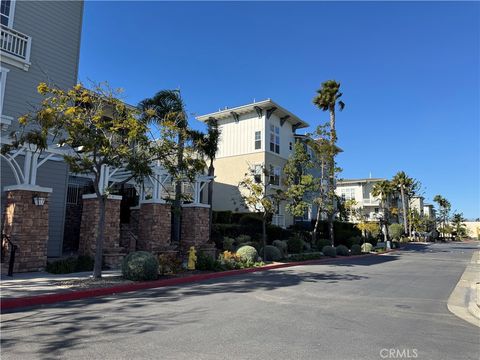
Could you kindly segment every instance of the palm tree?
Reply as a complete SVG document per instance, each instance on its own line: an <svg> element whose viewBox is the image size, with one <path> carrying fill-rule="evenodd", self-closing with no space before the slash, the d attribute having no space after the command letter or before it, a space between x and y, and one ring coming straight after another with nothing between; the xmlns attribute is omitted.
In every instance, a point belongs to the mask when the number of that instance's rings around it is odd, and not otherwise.
<svg viewBox="0 0 480 360"><path fill-rule="evenodd" d="M197 132L192 132L192 137L194 141L194 145L197 150L208 159L209 163L208 170L208 176L213 177L215 172L214 163L215 158L218 151L218 147L220 138L220 132L217 121L213 118L209 118L206 122L207 126L207 133L205 134ZM213 178L208 185L208 204L210 205L209 214L209 231L211 235L212 221L213 191Z"/></svg>
<svg viewBox="0 0 480 360"><path fill-rule="evenodd" d="M405 234L409 233L408 232L407 213L406 191L412 187L414 182L412 178L408 177L404 171L400 171L394 176L392 181L392 185L400 191L402 204L403 215L404 229Z"/></svg>
<svg viewBox="0 0 480 360"><path fill-rule="evenodd" d="M442 223L442 229L445 230L448 218L448 215L450 211L451 207L451 205L449 201L445 198L440 195L436 195L433 199L433 201L437 203L439 207L440 216ZM445 236L445 231L442 231L442 234L444 238Z"/></svg>
<svg viewBox="0 0 480 360"><path fill-rule="evenodd" d="M388 202L390 197L393 192L393 188L391 182L387 180L383 180L374 184L372 191L372 195L380 199L380 205L383 215L383 226L385 227L384 232L384 239L388 246L388 214L387 216L388 208Z"/></svg>
<svg viewBox="0 0 480 360"><path fill-rule="evenodd" d="M329 171L329 179L328 194L329 192L331 210L329 216L330 240L333 247L334 243L334 226L333 226L335 202L335 159L336 149L335 145L337 138L335 124L335 110L337 106L340 111L344 110L345 104L340 98L344 95L340 92L340 84L334 80L327 80L321 84L321 88L317 91L318 95L313 99L313 103L320 109L323 111L329 111L330 117L330 156L328 173Z"/></svg>
<svg viewBox="0 0 480 360"><path fill-rule="evenodd" d="M152 98L145 99L139 103L139 107L142 111L151 110L155 110L155 116L151 117L151 121L161 125L162 123L169 122L174 124L177 130L177 146L176 161L179 173L182 174L184 167L184 154L187 128L188 126L188 119L183 99L179 90L161 90L155 94ZM177 180L175 184L174 216L173 227L173 239L176 243L180 241L180 210L182 194L181 180Z"/></svg>

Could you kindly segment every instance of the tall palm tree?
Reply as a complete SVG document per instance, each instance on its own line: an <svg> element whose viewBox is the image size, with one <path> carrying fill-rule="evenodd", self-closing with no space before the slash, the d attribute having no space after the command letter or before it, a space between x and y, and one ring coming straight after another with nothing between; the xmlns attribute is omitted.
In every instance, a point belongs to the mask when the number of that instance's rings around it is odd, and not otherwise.
<svg viewBox="0 0 480 360"><path fill-rule="evenodd" d="M177 141L176 163L180 173L184 170L184 156L186 136L188 125L188 118L184 102L182 98L179 90L161 90L152 97L145 99L139 103L139 107L142 111L151 110L155 110L155 116L151 117L151 121L161 124L165 122L170 122L174 124L178 130ZM180 212L182 193L181 180L177 180L175 184L175 190L173 232L173 239L176 243L180 241Z"/></svg>
<svg viewBox="0 0 480 360"><path fill-rule="evenodd" d="M192 132L192 136L195 148L204 156L208 159L209 166L208 167L208 175L213 177L215 172L214 163L218 149L220 137L220 132L217 121L213 118L209 118L206 122L207 128L207 133L205 134L196 132ZM213 180L208 183L208 204L210 205L209 214L209 231L211 235L212 222L213 190Z"/></svg>
<svg viewBox="0 0 480 360"><path fill-rule="evenodd" d="M390 197L393 192L393 188L391 182L387 180L383 180L374 184L372 191L372 196L380 198L380 205L383 215L383 226L385 227L384 232L384 240L388 245L388 204Z"/></svg>
<svg viewBox="0 0 480 360"><path fill-rule="evenodd" d="M436 195L433 199L433 201L437 203L439 207L440 216L442 224L442 229L445 230L446 225L447 223L448 217L449 211L450 213L451 206L450 202L445 198L440 195ZM443 231L442 232L443 237L445 237L445 231Z"/></svg>
<svg viewBox="0 0 480 360"><path fill-rule="evenodd" d="M340 98L344 95L340 91L340 84L334 80L327 80L321 84L321 88L316 92L318 93L313 100L313 102L317 107L323 111L329 111L330 117L330 146L329 157L330 157L328 170L329 176L328 187L327 191L329 196L331 210L329 213L329 218L330 240L333 247L334 243L334 228L333 223L335 212L335 162L336 148L335 144L337 139L335 124L336 120L335 115L336 106L341 112L345 106L344 102Z"/></svg>
<svg viewBox="0 0 480 360"><path fill-rule="evenodd" d="M392 181L392 185L399 190L400 190L402 205L404 228L405 235L408 233L407 212L407 206L406 195L407 189L410 189L413 185L414 182L412 178L408 177L404 171L400 171L394 176Z"/></svg>

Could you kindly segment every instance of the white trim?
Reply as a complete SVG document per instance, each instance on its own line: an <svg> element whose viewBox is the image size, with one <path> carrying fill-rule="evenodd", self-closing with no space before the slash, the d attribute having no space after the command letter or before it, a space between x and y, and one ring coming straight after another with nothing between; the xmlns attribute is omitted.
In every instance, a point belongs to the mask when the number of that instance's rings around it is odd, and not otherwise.
<svg viewBox="0 0 480 360"><path fill-rule="evenodd" d="M94 199L98 198L96 194L84 194L83 196L82 194L82 199ZM116 200L122 200L122 196L120 195L108 195L107 199Z"/></svg>
<svg viewBox="0 0 480 360"><path fill-rule="evenodd" d="M166 201L162 199L148 199L144 200L140 200L139 202L140 206L142 204L166 204Z"/></svg>
<svg viewBox="0 0 480 360"><path fill-rule="evenodd" d="M13 28L15 11L16 0L11 0L10 3L10 7L8 17L8 23L6 26Z"/></svg>
<svg viewBox="0 0 480 360"><path fill-rule="evenodd" d="M6 191L22 190L24 191L41 192L50 193L54 190L51 188L43 187L34 185L22 184L18 185L5 186L3 190Z"/></svg>
<svg viewBox="0 0 480 360"><path fill-rule="evenodd" d="M1 120L3 124L3 109L4 97L6 84L7 74L11 70L3 66L0 66L0 114Z"/></svg>
<svg viewBox="0 0 480 360"><path fill-rule="evenodd" d="M182 204L181 207L190 208L210 208L210 205L206 204L196 203L192 203L188 204Z"/></svg>

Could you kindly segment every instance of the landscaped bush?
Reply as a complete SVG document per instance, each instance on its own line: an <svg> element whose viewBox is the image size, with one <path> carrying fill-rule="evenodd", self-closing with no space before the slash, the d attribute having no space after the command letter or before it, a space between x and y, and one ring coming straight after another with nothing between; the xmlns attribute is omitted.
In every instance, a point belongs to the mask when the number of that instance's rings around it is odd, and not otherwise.
<svg viewBox="0 0 480 360"><path fill-rule="evenodd" d="M353 246L352 244L351 250L351 254L354 255L361 255L362 251L362 247L358 244L354 244Z"/></svg>
<svg viewBox="0 0 480 360"><path fill-rule="evenodd" d="M248 246L246 245L254 247L257 251L257 254L261 247L261 244L259 242L251 241L249 242L244 243L237 247L237 251L240 247L244 246Z"/></svg>
<svg viewBox="0 0 480 360"><path fill-rule="evenodd" d="M256 249L254 247L246 245L239 248L236 253L240 258L241 260L245 261L249 261L253 262L257 261L258 257L258 253Z"/></svg>
<svg viewBox="0 0 480 360"><path fill-rule="evenodd" d="M316 241L316 245L317 249L321 250L325 246L330 246L331 244L330 240L324 239L319 239Z"/></svg>
<svg viewBox="0 0 480 360"><path fill-rule="evenodd" d="M212 219L213 223L228 224L230 224L232 220L232 212L230 211L213 211L212 214Z"/></svg>
<svg viewBox="0 0 480 360"><path fill-rule="evenodd" d="M232 238L228 237L224 237L222 246L223 250L232 251L234 250L234 244L235 240Z"/></svg>
<svg viewBox="0 0 480 360"><path fill-rule="evenodd" d="M372 244L367 242L367 243L362 244L361 247L361 251L364 253L368 253L372 251L373 247L373 245Z"/></svg>
<svg viewBox="0 0 480 360"><path fill-rule="evenodd" d="M288 253L288 246L287 241L283 240L277 240L273 241L273 246L277 247L280 251L282 255L282 257L285 257Z"/></svg>
<svg viewBox="0 0 480 360"><path fill-rule="evenodd" d="M47 263L46 270L47 272L55 274L64 274L76 272L88 271L92 271L94 264L94 260L88 256L82 255L77 258L73 257L62 259Z"/></svg>
<svg viewBox="0 0 480 360"><path fill-rule="evenodd" d="M123 261L122 266L122 273L124 278L135 281L148 280L154 280L158 278L159 263L157 259L150 253L145 251L131 252Z"/></svg>
<svg viewBox="0 0 480 360"><path fill-rule="evenodd" d="M272 245L267 245L265 248L265 252L263 251L263 247L260 251L260 254L263 258L264 261L277 261L281 259L282 257L281 251L276 247Z"/></svg>
<svg viewBox="0 0 480 360"><path fill-rule="evenodd" d="M256 229L261 229L262 227L262 219L261 215L249 213L247 213L242 216L239 221L239 224L243 226L250 227Z"/></svg>
<svg viewBox="0 0 480 360"><path fill-rule="evenodd" d="M348 256L350 255L349 250L346 246L342 245L338 245L336 248L336 254L340 256Z"/></svg>
<svg viewBox="0 0 480 360"><path fill-rule="evenodd" d="M159 268L159 272L162 276L163 275L167 273L172 273L174 274L180 271L182 267L182 261L177 257L175 253L165 253L158 256Z"/></svg>
<svg viewBox="0 0 480 360"><path fill-rule="evenodd" d="M399 248L400 246L400 245L399 241L395 240L393 241L392 242L392 248L395 249Z"/></svg>
<svg viewBox="0 0 480 360"><path fill-rule="evenodd" d="M247 235L241 235L236 238L236 242L237 246L241 246L240 245L251 241L251 236Z"/></svg>
<svg viewBox="0 0 480 360"><path fill-rule="evenodd" d="M404 232L404 227L402 224L398 224L397 223L389 225L388 229L389 231L389 235L390 235L392 239L396 239L399 240L402 236Z"/></svg>
<svg viewBox="0 0 480 360"><path fill-rule="evenodd" d="M304 240L303 239L300 235L296 234L294 236L289 239L288 238L287 244L288 252L291 253L301 253L303 249Z"/></svg>
<svg viewBox="0 0 480 360"><path fill-rule="evenodd" d="M198 255L196 265L196 269L200 270L213 271L221 271L222 267L219 261L212 257L207 255L202 252L201 251Z"/></svg>
<svg viewBox="0 0 480 360"><path fill-rule="evenodd" d="M319 259L325 256L324 255L324 254L320 252L308 252L310 253L294 254L288 257L288 260L291 261L303 261Z"/></svg>
<svg viewBox="0 0 480 360"><path fill-rule="evenodd" d="M276 239L281 240L286 240L294 235L293 231L286 229L284 229L280 227L275 225L269 224L266 230L267 234L267 238L270 240Z"/></svg>
<svg viewBox="0 0 480 360"><path fill-rule="evenodd" d="M349 238L346 243L346 246L349 248L356 244L360 244L364 241L363 240L361 236L356 236Z"/></svg>
<svg viewBox="0 0 480 360"><path fill-rule="evenodd" d="M326 256L332 257L336 257L336 248L333 247L328 245L329 246L324 246L322 249L322 253Z"/></svg>

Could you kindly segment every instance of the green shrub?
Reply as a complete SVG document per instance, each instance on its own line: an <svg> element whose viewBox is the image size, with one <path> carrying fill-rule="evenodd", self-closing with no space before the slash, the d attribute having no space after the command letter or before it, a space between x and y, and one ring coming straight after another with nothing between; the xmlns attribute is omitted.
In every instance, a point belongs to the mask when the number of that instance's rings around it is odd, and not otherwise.
<svg viewBox="0 0 480 360"><path fill-rule="evenodd" d="M236 253L239 256L242 261L248 261L253 262L257 261L258 257L258 255L257 251L254 247L246 245L239 248Z"/></svg>
<svg viewBox="0 0 480 360"><path fill-rule="evenodd" d="M230 211L213 211L212 214L212 219L213 223L228 224L230 224L232 220L232 212Z"/></svg>
<svg viewBox="0 0 480 360"><path fill-rule="evenodd" d="M373 247L374 246L370 243L367 242L361 245L361 251L364 253L368 253L372 251Z"/></svg>
<svg viewBox="0 0 480 360"><path fill-rule="evenodd" d="M172 273L174 274L179 272L182 268L182 260L177 257L176 253L163 253L158 256L159 267L159 271L161 275L163 275L167 273Z"/></svg>
<svg viewBox="0 0 480 360"><path fill-rule="evenodd" d="M221 271L222 269L220 262L214 258L203 253L204 252L199 252L197 259L196 265L196 269L200 270L211 271Z"/></svg>
<svg viewBox="0 0 480 360"><path fill-rule="evenodd" d="M158 275L159 263L157 259L151 253L144 251L140 251L136 252L133 252L127 255L124 259L122 265L122 273L124 278L135 281L148 280L153 280L157 279Z"/></svg>
<svg viewBox="0 0 480 360"><path fill-rule="evenodd" d="M326 256L332 257L336 257L336 248L335 248L331 246L327 245L322 248L322 253Z"/></svg>
<svg viewBox="0 0 480 360"><path fill-rule="evenodd" d="M54 274L64 274L76 272L75 271L77 263L76 259L72 257L70 257L66 259L57 260L52 262L47 263L46 270L48 272Z"/></svg>
<svg viewBox="0 0 480 360"><path fill-rule="evenodd" d="M346 246L349 248L356 244L360 244L363 243L363 238L360 236L352 236L354 237L350 237L346 242Z"/></svg>
<svg viewBox="0 0 480 360"><path fill-rule="evenodd" d="M401 239L402 236L404 232L404 226L401 224L394 223L394 224L389 225L388 229L389 231L389 235L390 235L392 239L397 239L397 240Z"/></svg>
<svg viewBox="0 0 480 360"><path fill-rule="evenodd" d="M350 255L349 250L346 246L342 245L338 245L336 248L336 254L340 256L348 256Z"/></svg>
<svg viewBox="0 0 480 360"><path fill-rule="evenodd" d="M353 246L352 244L351 250L351 254L354 255L361 255L362 251L362 247L358 244L354 244Z"/></svg>
<svg viewBox="0 0 480 360"><path fill-rule="evenodd" d="M262 219L261 215L257 214L247 213L242 216L239 221L239 224L243 226L251 227L257 229L261 229L262 227Z"/></svg>
<svg viewBox="0 0 480 360"><path fill-rule="evenodd" d="M285 257L288 253L288 246L287 241L283 240L277 240L273 241L273 246L274 246L279 249L282 255L282 257Z"/></svg>
<svg viewBox="0 0 480 360"><path fill-rule="evenodd" d="M396 240L392 241L392 248L394 249L398 249L400 246L400 242Z"/></svg>
<svg viewBox="0 0 480 360"><path fill-rule="evenodd" d="M76 265L75 270L77 272L88 271L92 271L94 266L94 260L92 257L85 255L81 255L79 256L78 256Z"/></svg>
<svg viewBox="0 0 480 360"><path fill-rule="evenodd" d="M281 228L281 227L275 225L269 224L266 229L267 237L270 240L276 239L281 240L287 240L288 238L293 236L293 231Z"/></svg>
<svg viewBox="0 0 480 360"><path fill-rule="evenodd" d="M224 237L222 246L223 250L232 251L234 250L234 244L235 240L232 238L228 237Z"/></svg>
<svg viewBox="0 0 480 360"><path fill-rule="evenodd" d="M287 240L287 248L289 253L301 253L303 249L304 242L303 238L300 235L296 234L294 236Z"/></svg>
<svg viewBox="0 0 480 360"><path fill-rule="evenodd" d="M251 241L249 242L248 242L241 244L237 248L237 250L243 246L250 246L254 247L257 251L257 253L258 253L261 247L261 244L259 242Z"/></svg>
<svg viewBox="0 0 480 360"><path fill-rule="evenodd" d="M236 238L236 242L237 246L251 241L251 236L247 235L241 235Z"/></svg>
<svg viewBox="0 0 480 360"><path fill-rule="evenodd" d="M279 249L276 247L272 245L267 245L265 248L265 253L262 248L260 251L260 255L262 256L264 261L277 261L281 259L282 255Z"/></svg>
<svg viewBox="0 0 480 360"><path fill-rule="evenodd" d="M291 261L303 261L319 259L325 256L320 252L308 252L310 253L294 254L288 257L288 260Z"/></svg>
<svg viewBox="0 0 480 360"><path fill-rule="evenodd" d="M331 244L330 240L326 239L317 239L316 244L317 249L321 250L325 246L330 246Z"/></svg>

